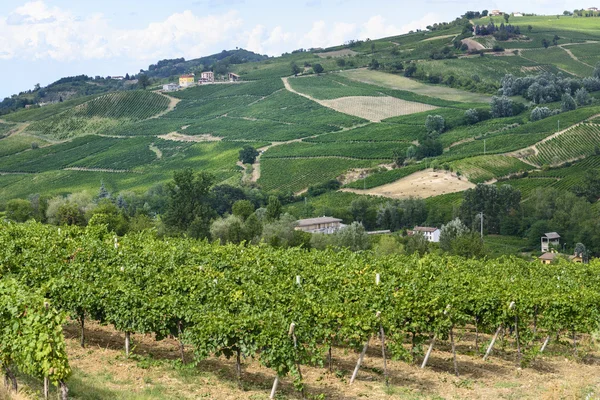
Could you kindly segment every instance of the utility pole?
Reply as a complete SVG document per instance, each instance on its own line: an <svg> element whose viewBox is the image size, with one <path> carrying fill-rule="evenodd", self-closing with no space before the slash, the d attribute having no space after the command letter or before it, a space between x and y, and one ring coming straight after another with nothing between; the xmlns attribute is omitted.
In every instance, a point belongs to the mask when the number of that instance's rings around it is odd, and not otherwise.
<svg viewBox="0 0 600 400"><path fill-rule="evenodd" d="M484 156L486 153L486 139L484 139Z"/></svg>
<svg viewBox="0 0 600 400"><path fill-rule="evenodd" d="M480 219L480 234L482 241L483 239L483 212L481 212L479 213Z"/></svg>

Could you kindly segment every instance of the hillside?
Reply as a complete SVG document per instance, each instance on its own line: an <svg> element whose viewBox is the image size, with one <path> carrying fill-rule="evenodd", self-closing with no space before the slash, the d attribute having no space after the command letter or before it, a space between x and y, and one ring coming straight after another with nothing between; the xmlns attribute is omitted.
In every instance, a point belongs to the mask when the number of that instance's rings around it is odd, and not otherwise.
<svg viewBox="0 0 600 400"><path fill-rule="evenodd" d="M310 186L339 178L348 190L397 198L413 195L425 197L459 191L479 182L492 182L514 175L569 163L595 154L593 149L600 144L599 128L595 119L600 113L596 98L600 87L594 79L600 36L586 18L530 16L509 19L524 34L504 42L493 36L473 36L473 26L500 22L498 16L468 20L464 17L447 24L436 24L430 30L363 42L355 41L329 49L301 50L270 59L241 49L195 60L162 60L145 72L157 82L178 73L205 70L208 65L239 74L241 82L203 85L167 94L151 91L136 91L80 97L73 100L5 115L0 125L0 201L41 192L50 195L87 189L96 191L101 181L114 193L129 190L142 191L171 178L173 171L186 166L213 172L221 183L257 185L267 191L302 193ZM590 88L590 101L560 113L560 95L533 95L514 82L530 82L541 72L552 85ZM249 177L243 177L250 166L237 166L237 152L246 144L263 150ZM502 88L514 103L509 116L491 115L490 101ZM429 168L447 170L433 190L428 187ZM432 131L424 125L429 116L443 117L442 131ZM547 107L547 117L534 122L531 115L534 107ZM485 50L473 52L466 43L478 42ZM556 44L545 48L544 41L560 36ZM475 120L467 118L467 110L475 115Z"/></svg>

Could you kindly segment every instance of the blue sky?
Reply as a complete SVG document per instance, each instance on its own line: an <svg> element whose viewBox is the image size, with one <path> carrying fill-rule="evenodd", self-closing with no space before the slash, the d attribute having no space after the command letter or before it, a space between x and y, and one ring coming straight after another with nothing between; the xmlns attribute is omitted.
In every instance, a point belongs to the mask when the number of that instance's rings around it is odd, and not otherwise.
<svg viewBox="0 0 600 400"><path fill-rule="evenodd" d="M33 1L1 0L0 8L0 98L32 88L37 83L46 85L62 77L81 74L106 76L134 73L161 59L181 57L191 59L238 47L270 55L276 55L302 47L322 47L340 44L349 39L379 38L404 33L436 22L449 21L468 10L494 9L549 14L597 5L587 0L480 1L442 0L401 1L395 0L306 0L286 1L230 0L165 0L128 1L106 0L95 2L67 0L39 0Z"/></svg>

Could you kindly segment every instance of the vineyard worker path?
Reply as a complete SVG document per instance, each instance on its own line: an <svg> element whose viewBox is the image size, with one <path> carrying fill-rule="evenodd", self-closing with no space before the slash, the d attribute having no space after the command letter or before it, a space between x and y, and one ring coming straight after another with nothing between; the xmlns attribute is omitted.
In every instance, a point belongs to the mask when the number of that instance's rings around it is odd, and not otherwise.
<svg viewBox="0 0 600 400"><path fill-rule="evenodd" d="M594 66L582 61L573 54L571 50L567 48L565 44L557 46L561 48L572 58L572 59L583 64L588 66L592 68L594 68Z"/></svg>
<svg viewBox="0 0 600 400"><path fill-rule="evenodd" d="M411 197L426 198L450 193L461 192L475 187L476 185L464 179L459 178L447 171L433 171L433 169L426 169L412 174L392 183L365 190L351 189L341 189L341 191L362 194L399 199Z"/></svg>
<svg viewBox="0 0 600 400"><path fill-rule="evenodd" d="M600 117L600 114L597 114L583 121L576 124L572 125L567 128L553 134L547 137L531 146L513 152L505 153L504 155L518 158L523 161L531 165L537 167L541 167L527 160L527 156L528 157L532 155L537 156L539 153L537 146L542 144L559 136L566 132L583 124L587 122Z"/></svg>
<svg viewBox="0 0 600 400"><path fill-rule="evenodd" d="M167 134L158 136L160 139L173 141L180 142L209 142L220 141L223 139L220 137L213 136L209 134L197 135L196 136L186 135L176 132L172 132Z"/></svg>
<svg viewBox="0 0 600 400"><path fill-rule="evenodd" d="M168 105L167 109L152 117L151 118L151 119L155 119L165 115L166 114L174 110L177 105L177 104L182 100L177 98L167 95L160 91L156 91L155 93L159 94L169 99L170 101L169 105Z"/></svg>

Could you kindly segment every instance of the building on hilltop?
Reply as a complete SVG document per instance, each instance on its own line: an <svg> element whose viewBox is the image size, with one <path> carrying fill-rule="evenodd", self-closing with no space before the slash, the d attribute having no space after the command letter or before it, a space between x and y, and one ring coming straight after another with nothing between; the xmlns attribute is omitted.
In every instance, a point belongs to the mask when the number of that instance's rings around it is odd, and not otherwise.
<svg viewBox="0 0 600 400"><path fill-rule="evenodd" d="M163 86L163 91L168 92L175 91L179 89L179 85L178 85L174 83L169 83L164 85Z"/></svg>
<svg viewBox="0 0 600 400"><path fill-rule="evenodd" d="M490 14L492 16L502 16L504 13L499 10L492 10Z"/></svg>
<svg viewBox="0 0 600 400"><path fill-rule="evenodd" d="M544 252L549 252L550 250L550 245L554 248L559 248L560 244L560 235L556 232L548 232L550 233L545 233L541 238L541 251Z"/></svg>
<svg viewBox="0 0 600 400"><path fill-rule="evenodd" d="M440 229L433 227L427 227L415 226L412 231L408 231L408 235L411 236L418 234L423 235L430 242L439 242L440 238Z"/></svg>
<svg viewBox="0 0 600 400"><path fill-rule="evenodd" d="M513 12L513 17L522 17L524 16L523 13L519 12L515 12L514 14Z"/></svg>
<svg viewBox="0 0 600 400"><path fill-rule="evenodd" d="M187 74L189 75L184 75L180 76L179 81L179 86L182 87L189 87L194 85L195 83L195 75L191 74Z"/></svg>
<svg viewBox="0 0 600 400"><path fill-rule="evenodd" d="M235 82L239 81L240 78L239 75L238 75L234 73L229 73L228 76L230 82Z"/></svg>
<svg viewBox="0 0 600 400"><path fill-rule="evenodd" d="M126 78L122 76L112 76L110 77L109 78L109 79L116 80L123 80Z"/></svg>
<svg viewBox="0 0 600 400"><path fill-rule="evenodd" d="M215 80L214 72L210 71L206 71L208 72L202 72L201 74L200 81L209 83L208 82L212 83L216 81Z"/></svg>
<svg viewBox="0 0 600 400"><path fill-rule="evenodd" d="M298 230L310 233L315 233L332 234L336 232L345 226L342 222L342 220L337 218L323 216L323 217L303 219L296 221L296 225L295 230Z"/></svg>
<svg viewBox="0 0 600 400"><path fill-rule="evenodd" d="M586 10L588 11L597 12L600 10L596 7L591 7Z"/></svg>

